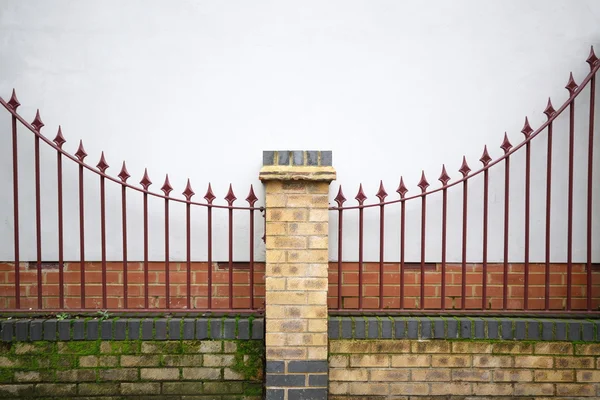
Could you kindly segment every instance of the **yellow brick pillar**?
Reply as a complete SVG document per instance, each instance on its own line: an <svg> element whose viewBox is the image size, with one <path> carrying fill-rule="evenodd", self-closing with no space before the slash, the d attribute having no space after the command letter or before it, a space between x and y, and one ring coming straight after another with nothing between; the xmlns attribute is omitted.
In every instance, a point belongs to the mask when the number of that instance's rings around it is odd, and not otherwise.
<svg viewBox="0 0 600 400"><path fill-rule="evenodd" d="M328 370L327 357L328 352L327 323L328 257L328 203L329 183L336 178L330 151L265 151L263 155L263 166L259 176L265 185L266 197L266 370L266 400L327 399Z"/></svg>

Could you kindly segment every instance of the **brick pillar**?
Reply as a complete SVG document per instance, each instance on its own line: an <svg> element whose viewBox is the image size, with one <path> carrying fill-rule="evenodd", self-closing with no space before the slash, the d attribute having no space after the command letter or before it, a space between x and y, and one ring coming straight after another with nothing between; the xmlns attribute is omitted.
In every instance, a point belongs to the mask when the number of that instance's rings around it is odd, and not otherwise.
<svg viewBox="0 0 600 400"><path fill-rule="evenodd" d="M335 171L331 165L331 151L265 151L263 155L263 167L259 175L266 188L266 356L266 400L280 399L285 400L327 399L328 372L327 303L328 277L328 195L330 182L336 178Z"/></svg>

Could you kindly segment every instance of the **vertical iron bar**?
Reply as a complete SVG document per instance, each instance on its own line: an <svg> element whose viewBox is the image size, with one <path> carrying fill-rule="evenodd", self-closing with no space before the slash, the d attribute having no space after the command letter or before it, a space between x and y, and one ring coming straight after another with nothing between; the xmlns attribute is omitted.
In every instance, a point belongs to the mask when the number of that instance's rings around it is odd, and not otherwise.
<svg viewBox="0 0 600 400"><path fill-rule="evenodd" d="M468 189L468 181L464 179L463 184L463 210L462 233L462 259L461 300L461 308L463 311L466 307L466 260L467 224L467 211L468 201L467 197Z"/></svg>
<svg viewBox="0 0 600 400"><path fill-rule="evenodd" d="M447 223L447 189L443 189L442 214L442 229L441 268L441 310L445 310L446 275L446 253Z"/></svg>
<svg viewBox="0 0 600 400"><path fill-rule="evenodd" d="M148 249L148 193L145 188L143 195L143 222L144 228L143 236L144 248L143 252L144 262L144 305L145 309L149 309L149 272Z"/></svg>
<svg viewBox="0 0 600 400"><path fill-rule="evenodd" d="M525 199L525 229L524 236L525 234L524 253L524 309L529 310L529 273L530 253L529 249L530 239L530 157L531 159L530 150L530 142L526 142L526 156Z"/></svg>
<svg viewBox="0 0 600 400"><path fill-rule="evenodd" d="M12 139L13 161L13 187L14 233L14 247L15 269L15 305L18 310L20 307L20 256L19 233L19 206L18 183L18 158L17 135L17 119L15 115L12 115Z"/></svg>
<svg viewBox="0 0 600 400"><path fill-rule="evenodd" d="M342 283L343 279L342 272L342 257L343 251L342 253L343 245L343 211L340 205L339 207L338 214L338 304L338 310L342 310Z"/></svg>
<svg viewBox="0 0 600 400"><path fill-rule="evenodd" d="M105 200L105 179L103 173L100 177L101 215L101 264L102 272L101 270L102 278L102 300L103 308L106 309L107 307L107 296L106 259L106 223Z"/></svg>
<svg viewBox="0 0 600 400"><path fill-rule="evenodd" d="M229 286L229 290L228 288L229 296L229 309L233 309L233 209L229 205L229 216L228 221L229 225L228 234L228 240L229 244L228 253L228 264Z"/></svg>
<svg viewBox="0 0 600 400"><path fill-rule="evenodd" d="M36 201L35 205L36 211L36 246L37 260L36 264L37 268L37 282L38 296L37 305L38 309L43 309L42 298L42 274L41 259L42 255L41 240L41 203L40 195L41 197L40 189L40 154L39 137L37 134L35 137L35 185Z"/></svg>
<svg viewBox="0 0 600 400"><path fill-rule="evenodd" d="M383 276L384 278L384 206L383 202L380 206L380 230L379 234L380 238L379 251L379 308L383 310L384 281Z"/></svg>
<svg viewBox="0 0 600 400"><path fill-rule="evenodd" d="M127 256L127 227L126 220L127 222L126 211L126 186L122 184L122 235L123 247L122 251L123 257L123 279L124 301L124 308L127 309L128 307L128 289Z"/></svg>
<svg viewBox="0 0 600 400"><path fill-rule="evenodd" d="M483 234L482 275L482 311L487 309L487 264L488 242L488 193L489 183L488 185L489 172L487 167L484 172L484 184L483 207Z"/></svg>
<svg viewBox="0 0 600 400"><path fill-rule="evenodd" d="M191 205L188 198L188 202L186 204L186 293L187 297L186 302L188 310L191 309Z"/></svg>
<svg viewBox="0 0 600 400"><path fill-rule="evenodd" d="M573 221L573 180L574 158L574 116L575 110L574 103L574 99L570 102L569 111L569 155L568 190L568 209L567 254L567 311L571 311L572 293L572 251Z"/></svg>
<svg viewBox="0 0 600 400"><path fill-rule="evenodd" d="M546 220L545 243L545 309L550 310L550 251L551 229L551 197L552 189L551 191L552 167L552 139L553 125L551 121L548 125L547 161L546 184Z"/></svg>
<svg viewBox="0 0 600 400"><path fill-rule="evenodd" d="M359 208L359 266L358 264L359 269L358 273L359 281L358 285L359 287L358 310L362 310L363 306L363 263L364 263L363 256L363 250L364 230L363 232L364 226L364 210L361 204Z"/></svg>
<svg viewBox="0 0 600 400"><path fill-rule="evenodd" d="M424 286L425 270L425 243L426 231L425 233L426 225L426 195L423 195L422 198L421 231L421 249L420 272L420 301L419 308L424 310L425 284Z"/></svg>
<svg viewBox="0 0 600 400"><path fill-rule="evenodd" d="M207 206L207 228L208 232L207 239L207 252L208 264L207 268L208 274L208 287L207 298L208 308L212 310L212 207L209 203Z"/></svg>
<svg viewBox="0 0 600 400"><path fill-rule="evenodd" d="M404 278L405 260L405 201L401 201L401 219L400 223L401 225L400 230L401 228L400 249L400 309L404 309L404 290L405 282Z"/></svg>
<svg viewBox="0 0 600 400"><path fill-rule="evenodd" d="M86 296L85 285L85 229L84 206L84 195L83 164L79 164L79 203L80 241L80 274L81 296L80 303L81 301L81 308L85 310L85 300Z"/></svg>
<svg viewBox="0 0 600 400"><path fill-rule="evenodd" d="M504 211L504 241L503 264L503 310L507 310L508 290L508 248L509 226L509 185L510 159L509 155L505 160L505 188Z"/></svg>
<svg viewBox="0 0 600 400"><path fill-rule="evenodd" d="M63 236L63 201L62 170L62 155L60 151L57 151L57 176L58 208L58 244L59 278L59 308L64 310L64 255L63 251L64 247Z"/></svg>
<svg viewBox="0 0 600 400"><path fill-rule="evenodd" d="M255 210L251 208L250 212L249 231L250 231L249 244L250 248L249 250L250 266L249 264L250 269L249 274L250 272L249 280L250 278L250 309L254 309L254 214Z"/></svg>
<svg viewBox="0 0 600 400"><path fill-rule="evenodd" d="M169 237L169 199L165 197L165 273L166 295L166 309L170 308L170 270Z"/></svg>
<svg viewBox="0 0 600 400"><path fill-rule="evenodd" d="M587 279L586 284L587 310L592 311L592 273L591 269L592 259L592 203L593 173L593 148L594 130L595 94L595 74L591 76L590 87L590 101L589 124L588 157L588 171L587 194L587 226L586 267Z"/></svg>

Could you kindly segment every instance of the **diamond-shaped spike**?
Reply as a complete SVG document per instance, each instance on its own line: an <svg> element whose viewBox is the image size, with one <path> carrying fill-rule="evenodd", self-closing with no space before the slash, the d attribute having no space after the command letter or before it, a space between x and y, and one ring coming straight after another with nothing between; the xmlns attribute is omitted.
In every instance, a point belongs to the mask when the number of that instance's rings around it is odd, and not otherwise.
<svg viewBox="0 0 600 400"><path fill-rule="evenodd" d="M97 167L103 174L109 166L106 161L104 156L104 152L102 152L101 155L101 157L97 165Z"/></svg>
<svg viewBox="0 0 600 400"><path fill-rule="evenodd" d="M127 170L126 165L124 160L122 166L120 173L118 175L122 182L126 182L130 175Z"/></svg>
<svg viewBox="0 0 600 400"><path fill-rule="evenodd" d="M525 120L524 125L521 131L525 136L527 139L533 131L533 130L530 125L528 119L528 117L525 117Z"/></svg>
<svg viewBox="0 0 600 400"><path fill-rule="evenodd" d="M80 143L77 151L75 154L76 157L82 162L87 155L87 154L84 149L82 141L80 139Z"/></svg>
<svg viewBox="0 0 600 400"><path fill-rule="evenodd" d="M63 145L66 141L62 134L62 131L60 126L59 125L56 137L53 140L54 143L60 148L62 148Z"/></svg>
<svg viewBox="0 0 600 400"><path fill-rule="evenodd" d="M147 191L152 182L149 177L147 172L147 168L145 168L144 176L143 177L140 183L146 191Z"/></svg>
<svg viewBox="0 0 600 400"><path fill-rule="evenodd" d="M192 189L191 184L189 178L187 181L186 187L182 193L185 197L187 201L190 201L192 197L193 195L194 197L195 193Z"/></svg>
<svg viewBox="0 0 600 400"><path fill-rule="evenodd" d="M338 205L338 207L342 207L344 202L347 200L344 195L342 190L342 186L340 185L338 192L338 193L334 199L334 200Z"/></svg>
<svg viewBox="0 0 600 400"><path fill-rule="evenodd" d="M380 186L378 191L376 194L376 198L377 196L380 200L380 202L384 202L385 197L389 196L388 195L384 188L382 181L380 181Z"/></svg>
<svg viewBox="0 0 600 400"><path fill-rule="evenodd" d="M593 46L591 46L590 52L588 57L586 61L590 66L590 69L593 69L597 63L599 59L598 58L595 54Z"/></svg>
<svg viewBox="0 0 600 400"><path fill-rule="evenodd" d="M258 199L255 194L253 190L253 186L251 184L249 193L245 200L249 203L250 207L253 207L256 202Z"/></svg>
<svg viewBox="0 0 600 400"><path fill-rule="evenodd" d="M204 197L208 203L208 204L212 204L212 203L216 197L213 192L211 186L211 184L209 183L207 191Z"/></svg>
<svg viewBox="0 0 600 400"><path fill-rule="evenodd" d="M503 149L505 154L509 152L512 147L512 145L509 140L507 136L507 133L505 132L504 138L502 143L500 147Z"/></svg>
<svg viewBox="0 0 600 400"><path fill-rule="evenodd" d="M396 191L401 196L399 197L404 198L406 193L408 192L408 189L405 184L403 180L403 176L402 178L401 176L399 185Z"/></svg>
<svg viewBox="0 0 600 400"><path fill-rule="evenodd" d="M552 104L551 99L549 97L547 105L544 111L544 113L547 117L549 120L556 112Z"/></svg>
<svg viewBox="0 0 600 400"><path fill-rule="evenodd" d="M34 129L38 132L40 131L40 130L44 125L44 124L41 119L39 111L39 109L38 109L35 117L31 124Z"/></svg>
<svg viewBox="0 0 600 400"><path fill-rule="evenodd" d="M12 110L16 111L16 110L20 105L20 103L17 98L15 89L13 89L11 97L7 104Z"/></svg>
<svg viewBox="0 0 600 400"><path fill-rule="evenodd" d="M429 186L429 184L425 176L424 171L422 171L422 175L420 180L417 186L421 188L423 194L426 190Z"/></svg>
<svg viewBox="0 0 600 400"><path fill-rule="evenodd" d="M484 147L483 153L480 159L480 160L484 166L487 166L492 159L491 158L488 152L486 144Z"/></svg>
<svg viewBox="0 0 600 400"><path fill-rule="evenodd" d="M227 194L224 199L227 201L229 206L232 206L234 202L237 198L234 193L232 189L232 185L230 184Z"/></svg>
<svg viewBox="0 0 600 400"><path fill-rule="evenodd" d="M463 158L462 164L459 170L460 173L465 177L468 175L471 170L467 163L466 158L464 155Z"/></svg>
<svg viewBox="0 0 600 400"><path fill-rule="evenodd" d="M570 95L574 95L573 94L578 87L577 83L574 80L572 72L570 74L569 80L566 86L565 87L569 92Z"/></svg>
<svg viewBox="0 0 600 400"><path fill-rule="evenodd" d="M169 178L167 173L165 179L165 180L163 185L162 185L161 189L167 197L168 197L170 193L173 189L170 183Z"/></svg>
<svg viewBox="0 0 600 400"><path fill-rule="evenodd" d="M360 184L358 192L355 198L358 202L361 206L367 198L363 190L362 184Z"/></svg>
<svg viewBox="0 0 600 400"><path fill-rule="evenodd" d="M450 180L450 178L445 168L445 165L443 165L442 168L442 170L439 178L438 179L442 184L444 186L448 185L447 184Z"/></svg>

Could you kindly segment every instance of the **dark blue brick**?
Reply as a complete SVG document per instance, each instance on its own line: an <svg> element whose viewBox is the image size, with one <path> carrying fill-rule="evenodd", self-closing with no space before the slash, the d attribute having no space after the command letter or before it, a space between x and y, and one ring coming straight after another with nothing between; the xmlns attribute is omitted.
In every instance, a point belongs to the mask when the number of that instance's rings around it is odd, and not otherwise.
<svg viewBox="0 0 600 400"><path fill-rule="evenodd" d="M410 339L418 339L419 331L419 321L413 318L410 318L407 322L407 337Z"/></svg>
<svg viewBox="0 0 600 400"><path fill-rule="evenodd" d="M433 321L434 333L434 338L438 339L447 337L446 336L445 329L445 322L443 318L434 318Z"/></svg>
<svg viewBox="0 0 600 400"><path fill-rule="evenodd" d="M222 339L223 337L223 323L222 319L216 318L211 318L210 323L210 337L213 339Z"/></svg>
<svg viewBox="0 0 600 400"><path fill-rule="evenodd" d="M154 322L155 327L154 332L155 330L155 339L160 340L166 340L167 338L167 322L169 322L165 319L156 319Z"/></svg>
<svg viewBox="0 0 600 400"><path fill-rule="evenodd" d="M59 320L58 323L58 339L62 341L70 340L71 338L71 320Z"/></svg>
<svg viewBox="0 0 600 400"><path fill-rule="evenodd" d="M153 340L154 320L144 319L141 323L141 339L144 340Z"/></svg>
<svg viewBox="0 0 600 400"><path fill-rule="evenodd" d="M321 166L332 166L332 151L321 151Z"/></svg>
<svg viewBox="0 0 600 400"><path fill-rule="evenodd" d="M582 340L585 341L594 341L594 327L591 321L582 321Z"/></svg>
<svg viewBox="0 0 600 400"><path fill-rule="evenodd" d="M513 320L508 319L510 320L502 320L501 323L501 338L506 340L510 340L513 339Z"/></svg>
<svg viewBox="0 0 600 400"><path fill-rule="evenodd" d="M471 338L471 320L467 318L461 318L459 319L460 327L460 337L463 338Z"/></svg>
<svg viewBox="0 0 600 400"><path fill-rule="evenodd" d="M368 338L371 339L376 339L380 338L379 331L379 322L377 318L373 317L369 317L367 318L368 330Z"/></svg>
<svg viewBox="0 0 600 400"><path fill-rule="evenodd" d="M567 323L563 321L557 321L555 324L555 340L567 340Z"/></svg>
<svg viewBox="0 0 600 400"><path fill-rule="evenodd" d="M300 375L295 375L273 374L266 374L266 386L289 387L304 387L306 379L304 374Z"/></svg>
<svg viewBox="0 0 600 400"><path fill-rule="evenodd" d="M309 375L309 382L308 386L313 387L327 387L328 385L328 375L324 374L319 374L321 375Z"/></svg>
<svg viewBox="0 0 600 400"><path fill-rule="evenodd" d="M284 400L285 393L284 389L267 389L266 391L266 395L265 399L268 400Z"/></svg>
<svg viewBox="0 0 600 400"><path fill-rule="evenodd" d="M15 340L18 341L28 341L29 337L29 321L27 320L21 320L16 322L15 327Z"/></svg>
<svg viewBox="0 0 600 400"><path fill-rule="evenodd" d="M43 320L36 319L36 320L31 321L30 328L30 340L35 341L37 341L42 340L43 336Z"/></svg>
<svg viewBox="0 0 600 400"><path fill-rule="evenodd" d="M48 320L44 321L43 326L43 339L47 341L55 341L57 338L57 322L59 322L55 319L50 319L52 320Z"/></svg>
<svg viewBox="0 0 600 400"><path fill-rule="evenodd" d="M527 339L532 340L539 340L540 338L540 324L538 321L534 320L528 320L527 323Z"/></svg>
<svg viewBox="0 0 600 400"><path fill-rule="evenodd" d="M300 166L304 164L304 156L303 151L294 151L292 152L293 160L293 165L298 166Z"/></svg>
<svg viewBox="0 0 600 400"><path fill-rule="evenodd" d="M327 389L288 389L288 400L327 400L328 397L328 393Z"/></svg>
<svg viewBox="0 0 600 400"><path fill-rule="evenodd" d="M385 339L391 339L393 336L393 328L392 321L388 318L386 317L381 320L381 337Z"/></svg>
<svg viewBox="0 0 600 400"><path fill-rule="evenodd" d="M545 340L554 340L554 321L543 321L542 324L542 339Z"/></svg>
<svg viewBox="0 0 600 400"><path fill-rule="evenodd" d="M307 165L310 166L317 166L318 164L318 151L307 151Z"/></svg>
<svg viewBox="0 0 600 400"><path fill-rule="evenodd" d="M266 364L266 373L284 373L285 371L285 365L284 361L267 361Z"/></svg>
<svg viewBox="0 0 600 400"><path fill-rule="evenodd" d="M2 321L1 325L2 329L2 341L11 341L13 340L14 332L14 322L12 321Z"/></svg>
<svg viewBox="0 0 600 400"><path fill-rule="evenodd" d="M337 317L330 317L328 321L328 337L330 340L335 339L339 339L340 335L340 325L339 318Z"/></svg>
<svg viewBox="0 0 600 400"><path fill-rule="evenodd" d="M347 317L343 317L342 320L341 324L342 328L342 336L340 336L344 339L349 339L353 338L352 331L352 321L351 319Z"/></svg>
<svg viewBox="0 0 600 400"><path fill-rule="evenodd" d="M208 320L206 319L200 319L196 320L196 339L200 340L207 339L208 337Z"/></svg>
<svg viewBox="0 0 600 400"><path fill-rule="evenodd" d="M290 160L289 159L289 151L285 150L282 150L278 151L278 165L289 165Z"/></svg>
<svg viewBox="0 0 600 400"><path fill-rule="evenodd" d="M242 319L238 320L238 339L249 339L249 321L246 319Z"/></svg>
<svg viewBox="0 0 600 400"><path fill-rule="evenodd" d="M235 327L236 323L235 319L228 318L230 319L224 319L223 338L226 339L235 339Z"/></svg>
<svg viewBox="0 0 600 400"><path fill-rule="evenodd" d="M523 340L526 339L526 321L522 320L519 320L515 321L515 339L519 340Z"/></svg>
<svg viewBox="0 0 600 400"><path fill-rule="evenodd" d="M113 321L111 320L105 320L101 322L101 339L104 340L111 340L112 338L112 325Z"/></svg>
<svg viewBox="0 0 600 400"><path fill-rule="evenodd" d="M485 339L485 322L482 318L477 318L472 321L474 325L474 339Z"/></svg>
<svg viewBox="0 0 600 400"><path fill-rule="evenodd" d="M595 323L596 341L600 341L600 320L597 320Z"/></svg>
<svg viewBox="0 0 600 400"><path fill-rule="evenodd" d="M85 321L83 320L74 320L72 324L73 332L73 339L76 340L84 340L85 338ZM44 337L46 334L46 324L50 321L45 321L44 326Z"/></svg>
<svg viewBox="0 0 600 400"><path fill-rule="evenodd" d="M314 361L289 361L288 366L288 373L308 373L327 372L328 368L328 362L325 360L321 361L318 360Z"/></svg>
<svg viewBox="0 0 600 400"><path fill-rule="evenodd" d="M168 322L168 338L171 340L177 340L181 339L181 321L183 321L179 318L173 318L175 319L170 319Z"/></svg>
<svg viewBox="0 0 600 400"><path fill-rule="evenodd" d="M260 318L262 319L257 319L253 320L252 327L252 334L251 338L254 339L264 339L264 319Z"/></svg>
<svg viewBox="0 0 600 400"><path fill-rule="evenodd" d="M572 320L568 322L568 340L571 341L580 341L581 339L581 323L578 321Z"/></svg>
<svg viewBox="0 0 600 400"><path fill-rule="evenodd" d="M433 337L432 330L432 323L430 319L426 318L422 318L420 321L421 325L421 335L420 335L422 339L429 339Z"/></svg>
<svg viewBox="0 0 600 400"><path fill-rule="evenodd" d="M127 321L128 331L128 339L132 340L136 340L140 338L140 332L141 320L137 319L130 319Z"/></svg>
<svg viewBox="0 0 600 400"><path fill-rule="evenodd" d="M127 320L125 319L119 319L113 322L114 326L114 339L117 340L123 340L127 339Z"/></svg>
<svg viewBox="0 0 600 400"><path fill-rule="evenodd" d="M490 339L498 339L499 337L499 323L497 320L493 319L489 319L488 321L487 319L487 338Z"/></svg>
<svg viewBox="0 0 600 400"><path fill-rule="evenodd" d="M355 318L354 319L354 337L357 338L362 339L366 338L366 322L363 318L359 317Z"/></svg>
<svg viewBox="0 0 600 400"><path fill-rule="evenodd" d="M274 163L274 151L263 151L263 165L266 166L273 165Z"/></svg>
<svg viewBox="0 0 600 400"><path fill-rule="evenodd" d="M448 318L446 321L447 329L447 337L450 338L455 339L453 338L458 338L458 322L456 319L452 318Z"/></svg>
<svg viewBox="0 0 600 400"><path fill-rule="evenodd" d="M99 321L97 320L88 320L86 326L86 340L96 340L98 339L99 329Z"/></svg>
<svg viewBox="0 0 600 400"><path fill-rule="evenodd" d="M183 322L183 339L186 340L190 340L194 339L195 335L195 320L193 319L184 319Z"/></svg>

